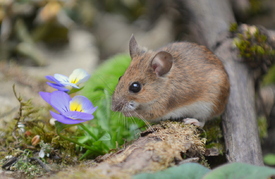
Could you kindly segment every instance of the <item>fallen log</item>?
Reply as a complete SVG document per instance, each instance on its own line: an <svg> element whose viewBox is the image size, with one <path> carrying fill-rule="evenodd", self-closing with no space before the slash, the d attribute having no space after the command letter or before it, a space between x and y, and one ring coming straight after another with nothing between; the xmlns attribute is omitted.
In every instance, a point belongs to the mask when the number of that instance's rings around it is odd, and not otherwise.
<svg viewBox="0 0 275 179"><path fill-rule="evenodd" d="M72 176L79 176L83 177L88 176L91 178L130 178L132 175L140 173L157 171L165 169L172 166L188 162L197 162L204 163L205 145L206 139L199 137L202 131L195 126L191 125L185 125L180 122L167 122L163 122L157 125L150 127L147 131L143 132L139 138L130 145L119 151L99 157L95 161L90 168L81 166L81 169L77 168L70 168L65 171L61 172L51 178L69 178Z"/></svg>

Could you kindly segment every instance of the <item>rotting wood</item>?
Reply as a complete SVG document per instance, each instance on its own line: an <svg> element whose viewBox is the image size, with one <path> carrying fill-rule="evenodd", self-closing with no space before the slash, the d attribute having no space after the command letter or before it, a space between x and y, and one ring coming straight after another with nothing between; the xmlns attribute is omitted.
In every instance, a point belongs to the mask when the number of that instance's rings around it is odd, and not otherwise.
<svg viewBox="0 0 275 179"><path fill-rule="evenodd" d="M199 157L201 159L205 151L204 145L205 143L205 139L200 139L199 135L200 133L196 126L190 125L184 125L179 122L162 122L161 124L154 126L150 130L149 128L150 133L137 139L134 143L122 150L110 155L104 162L113 167L128 173L133 174L145 172L159 171L182 162L184 160L183 155L187 158ZM100 163L96 168L100 168L104 171L105 164L104 163L103 168Z"/></svg>
<svg viewBox="0 0 275 179"><path fill-rule="evenodd" d="M110 178L114 177L121 178L128 178L132 175L140 173L157 171L162 170L175 165L187 162L204 161L205 145L205 139L199 137L202 130L198 129L196 126L190 125L184 125L180 122L169 122L169 121L150 127L145 133L145 135L140 137L130 145L123 149L114 153L108 154L102 157L96 159L98 163L91 167L82 169L81 173L86 176L90 176L90 178ZM68 171L61 172L56 176L52 177L68 177L72 174L69 169ZM72 176L76 176L75 171Z"/></svg>

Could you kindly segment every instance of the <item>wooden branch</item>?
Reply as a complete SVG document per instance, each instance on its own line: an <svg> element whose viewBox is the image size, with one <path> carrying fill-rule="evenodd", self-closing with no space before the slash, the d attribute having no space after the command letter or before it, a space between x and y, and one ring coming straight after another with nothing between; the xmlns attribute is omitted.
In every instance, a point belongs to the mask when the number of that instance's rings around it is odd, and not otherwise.
<svg viewBox="0 0 275 179"><path fill-rule="evenodd" d="M237 61L238 57L236 51L234 53L231 48L233 43L231 39L226 40L228 41L223 42L221 46L215 51L217 55L223 62L230 78L231 92L227 106L227 110L225 112L223 116L223 124L224 136L226 144L227 151L226 152L228 161L233 162L243 162L258 165L263 165L261 148L259 139L256 119L255 106L255 102L254 98L255 94L254 86L255 88L254 80L247 66L242 63Z"/></svg>
<svg viewBox="0 0 275 179"><path fill-rule="evenodd" d="M184 125L179 122L163 122L160 124L154 126L141 134L142 136L132 144L122 150L110 155L102 161L120 170L127 171L133 174L144 172L149 172L161 170L166 169L167 167L175 165L183 161L183 156L187 156L187 158L194 157L200 157L204 154L205 150L204 145L204 139L201 140L199 137L199 132L195 126L191 125ZM101 167L100 165L97 167Z"/></svg>
<svg viewBox="0 0 275 179"><path fill-rule="evenodd" d="M259 95L256 102L257 110L258 115L262 115L266 117L268 117L273 114L275 114L275 105L274 107L275 101L275 85L268 85L270 86L266 86L260 89ZM271 127L275 127L275 126L273 126Z"/></svg>
<svg viewBox="0 0 275 179"><path fill-rule="evenodd" d="M190 23L189 23L191 30L197 38L196 37L197 42L206 46L210 49L213 50L217 44L220 38L221 34L229 29L231 23L235 22L234 17L230 8L231 7L228 1L222 0L224 1L216 0L177 0L182 2L182 7L186 7L188 14L183 15L183 19L186 16L191 16Z"/></svg>
<svg viewBox="0 0 275 179"><path fill-rule="evenodd" d="M22 19L18 19L15 24L15 29L16 35L21 42L16 46L14 50L24 56L28 57L35 65L39 66L43 66L47 65L47 61L44 56L43 54L37 47L33 41Z"/></svg>
<svg viewBox="0 0 275 179"><path fill-rule="evenodd" d="M114 153L105 155L96 159L97 163L92 167L86 168L85 173L90 178L130 178L130 176L138 173L158 171L174 165L184 163L186 159L189 162L198 162L205 153L204 143L205 145L205 139L199 139L199 130L194 125L184 125L179 122L162 122L161 124L153 126L146 131L142 133L140 138L124 149ZM68 171L58 173L58 178L63 178L68 175L72 176L83 176L77 174L75 169L73 170L68 169ZM83 173L83 167L80 172Z"/></svg>
<svg viewBox="0 0 275 179"><path fill-rule="evenodd" d="M238 57L238 51L232 50L232 39L228 39L228 31L231 24L235 22L232 11L228 2L229 1L211 0L197 0L187 1L182 0L193 17L191 21L195 24L197 29L195 32L199 39L203 39L206 46L212 50L223 62L230 78L231 88L231 92L226 110L223 116L223 123L224 135L227 151L227 158L229 162L243 162L258 165L263 165L262 158L262 153L258 133L256 119L254 95L255 97L254 85L254 81L248 67L243 63L241 63Z"/></svg>
<svg viewBox="0 0 275 179"><path fill-rule="evenodd" d="M251 2L248 0L230 0L232 8L237 17L243 20L245 20L249 15L249 10L251 7Z"/></svg>

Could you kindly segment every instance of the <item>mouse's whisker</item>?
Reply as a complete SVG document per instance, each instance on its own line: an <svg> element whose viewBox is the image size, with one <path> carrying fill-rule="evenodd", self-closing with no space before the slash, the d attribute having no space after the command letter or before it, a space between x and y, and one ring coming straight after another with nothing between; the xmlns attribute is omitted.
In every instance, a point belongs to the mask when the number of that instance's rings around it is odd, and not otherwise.
<svg viewBox="0 0 275 179"><path fill-rule="evenodd" d="M138 118L142 120L149 129L151 130L152 128L151 124L142 116L139 114L135 112L137 114L135 115L139 117Z"/></svg>
<svg viewBox="0 0 275 179"><path fill-rule="evenodd" d="M105 89L110 93L112 94L114 91L115 90L111 87L110 86L106 81L109 81L103 78L101 77L103 76L97 75L96 76L100 81L101 79L102 84L103 82L105 87L104 89Z"/></svg>

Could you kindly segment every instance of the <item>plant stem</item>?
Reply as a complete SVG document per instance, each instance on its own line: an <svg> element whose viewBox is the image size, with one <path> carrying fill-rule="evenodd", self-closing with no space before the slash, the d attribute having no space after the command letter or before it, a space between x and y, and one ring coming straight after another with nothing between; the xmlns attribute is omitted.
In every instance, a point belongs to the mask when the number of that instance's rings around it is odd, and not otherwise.
<svg viewBox="0 0 275 179"><path fill-rule="evenodd" d="M84 130L92 137L93 137L94 140L97 141L97 137L82 123L80 123L79 126ZM107 151L109 151L109 148L103 141L102 144L106 150Z"/></svg>
<svg viewBox="0 0 275 179"><path fill-rule="evenodd" d="M110 117L110 110L108 109L111 109L111 105L110 107L111 101L110 100L111 98L109 93L108 90L104 89L104 91L106 102L106 110L107 108L106 112L107 116L106 114L108 120Z"/></svg>
<svg viewBox="0 0 275 179"><path fill-rule="evenodd" d="M62 138L76 144L85 148L92 151L95 150L89 146L78 142L70 138L68 138L62 135L59 131L60 130L56 130L57 134Z"/></svg>
<svg viewBox="0 0 275 179"><path fill-rule="evenodd" d="M97 138L86 126L82 123L80 123L79 126L84 130L92 137L93 137L94 141L95 140L96 142Z"/></svg>

